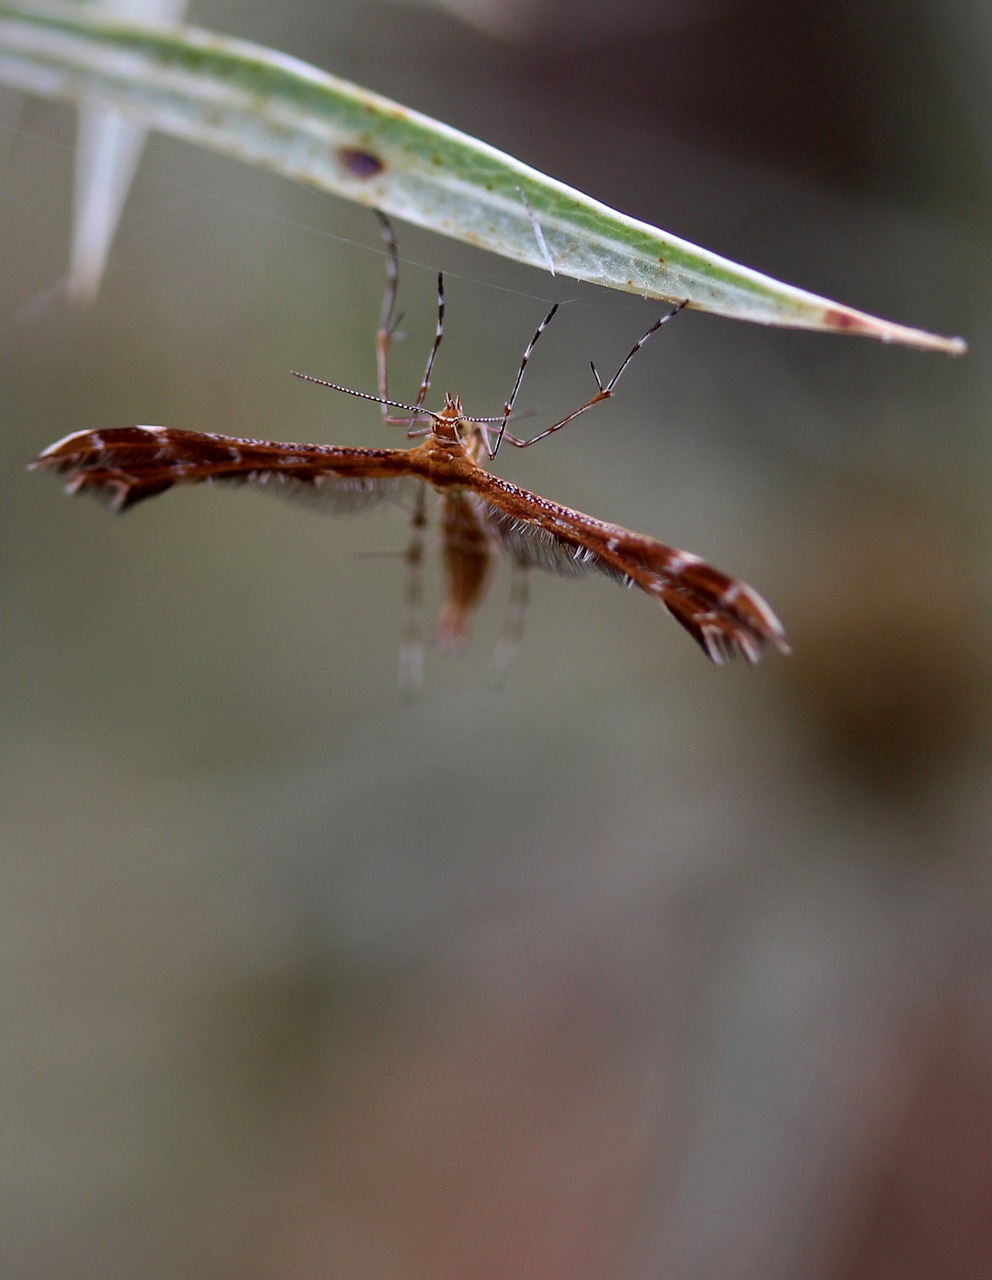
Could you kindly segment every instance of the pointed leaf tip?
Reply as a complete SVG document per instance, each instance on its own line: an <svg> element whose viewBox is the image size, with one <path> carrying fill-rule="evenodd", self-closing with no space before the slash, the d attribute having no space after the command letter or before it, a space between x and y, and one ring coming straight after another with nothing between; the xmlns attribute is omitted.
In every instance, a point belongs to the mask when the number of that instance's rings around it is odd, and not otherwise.
<svg viewBox="0 0 992 1280"><path fill-rule="evenodd" d="M965 338L943 336L881 319L849 308L835 306L827 309L823 316L823 328L837 332L866 336L888 343L896 343L958 356L965 354L969 348Z"/></svg>

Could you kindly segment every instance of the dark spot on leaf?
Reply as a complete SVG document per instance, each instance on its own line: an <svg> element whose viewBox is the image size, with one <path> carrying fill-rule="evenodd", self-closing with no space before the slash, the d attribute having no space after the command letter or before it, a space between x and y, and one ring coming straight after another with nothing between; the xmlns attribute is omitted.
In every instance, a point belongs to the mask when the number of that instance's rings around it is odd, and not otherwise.
<svg viewBox="0 0 992 1280"><path fill-rule="evenodd" d="M385 166L384 162L372 152L355 148L342 147L337 150L338 158L351 175L361 179L368 179L376 176L384 170Z"/></svg>
<svg viewBox="0 0 992 1280"><path fill-rule="evenodd" d="M873 327L864 323L859 317L834 309L828 309L824 314L824 324L826 328L844 332L865 333L874 333Z"/></svg>

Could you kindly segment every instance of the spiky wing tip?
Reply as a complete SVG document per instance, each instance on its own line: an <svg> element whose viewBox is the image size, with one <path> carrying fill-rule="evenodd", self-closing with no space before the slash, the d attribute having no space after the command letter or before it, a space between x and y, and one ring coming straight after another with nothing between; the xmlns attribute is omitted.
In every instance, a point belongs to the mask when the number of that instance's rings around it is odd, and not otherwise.
<svg viewBox="0 0 992 1280"><path fill-rule="evenodd" d="M151 441L165 442L170 433L165 427L146 425L133 425L103 430L84 430L68 434L47 447L28 465L29 469L44 468L61 471L92 464L95 460L124 447L140 445L145 446Z"/></svg>
<svg viewBox="0 0 992 1280"><path fill-rule="evenodd" d="M28 464L28 469L51 467L58 469L63 469L63 461L74 457L78 454L80 445L92 435L88 430L69 434L50 445Z"/></svg>
<svg viewBox="0 0 992 1280"><path fill-rule="evenodd" d="M729 578L702 561L683 567L681 587L664 593L663 598L667 608L700 645L707 657L718 666L740 657L750 665L757 665L769 645L786 656L791 652L782 624L766 601L754 590L738 580Z"/></svg>
<svg viewBox="0 0 992 1280"><path fill-rule="evenodd" d="M53 443L28 464L30 470L48 470L68 476L64 486L66 494L91 493L116 512L120 512L140 501L170 488L173 481L161 478L140 480L112 463L113 448L126 444L146 444L149 439L164 434L164 427L136 426L106 432L88 430L72 433Z"/></svg>
<svg viewBox="0 0 992 1280"><path fill-rule="evenodd" d="M723 597L724 607L730 609L742 627L735 635L735 654L739 653L752 665L758 662L765 648L769 645L787 657L791 652L782 623L762 596L746 584L735 581L734 585Z"/></svg>
<svg viewBox="0 0 992 1280"><path fill-rule="evenodd" d="M743 583L741 587L742 598L746 598L749 609L756 618L756 622L752 624L766 643L770 644L785 657L791 655L791 647L787 639L783 625L775 613L761 595Z"/></svg>

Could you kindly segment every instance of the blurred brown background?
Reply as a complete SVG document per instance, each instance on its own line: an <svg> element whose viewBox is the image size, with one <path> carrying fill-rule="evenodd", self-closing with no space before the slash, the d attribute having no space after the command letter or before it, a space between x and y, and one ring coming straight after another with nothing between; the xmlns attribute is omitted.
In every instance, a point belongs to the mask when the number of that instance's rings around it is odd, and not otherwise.
<svg viewBox="0 0 992 1280"><path fill-rule="evenodd" d="M4 579L4 812L0 869L0 1274L19 1280L214 1277L380 1280L974 1280L992 1275L992 1075L989 728L989 12L976 0L843 0L835 6L780 0L450 0L444 8L348 0L275 6L220 0L191 12L197 23L280 47L461 127L615 206L771 274L887 317L971 339L966 360L685 315L654 339L612 403L529 452L500 454L500 473L539 492L701 553L766 593L788 625L796 656L718 672L648 600L605 583L536 577L523 650L505 690L484 683L508 588L501 579L464 655L430 654L424 695L408 706L394 685L403 616L401 563L407 528L397 512L331 520L246 492L180 491L117 520L23 467L40 448L71 430L135 422L349 444L386 443L376 410L292 380L292 367L370 389L384 259L368 213L163 137L151 138L97 306L79 312L54 293L67 257L74 118L67 108L0 97ZM436 381L487 414L501 406L525 342L552 298L564 304L530 369L524 398L547 421L589 394L589 358L608 371L655 315L651 304L544 276L401 225L403 344L392 367L395 392L413 394L433 327L434 273L448 272L449 325Z"/></svg>

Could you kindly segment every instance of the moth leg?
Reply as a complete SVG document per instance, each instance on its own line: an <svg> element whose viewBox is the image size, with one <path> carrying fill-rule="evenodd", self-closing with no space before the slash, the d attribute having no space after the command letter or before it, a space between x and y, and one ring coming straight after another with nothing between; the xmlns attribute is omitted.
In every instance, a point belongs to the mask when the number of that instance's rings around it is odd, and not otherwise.
<svg viewBox="0 0 992 1280"><path fill-rule="evenodd" d="M386 284L376 337L376 355L379 399L384 402L388 397L388 359L390 346L402 317L394 314L398 290L398 245L391 221L380 210L375 210L387 250L386 273ZM391 425L403 423L407 420L390 415L388 406L384 403L379 403L384 423Z"/></svg>
<svg viewBox="0 0 992 1280"><path fill-rule="evenodd" d="M505 432L505 423L509 413L504 417L504 425L497 440L497 449L504 436L513 445L523 448L541 440L558 430L589 409L613 396L618 381L634 357L653 334L683 309L688 304L686 300L679 303L654 322L630 350L613 376L604 384L595 366L591 366L598 391L580 407L543 431L529 438L522 439ZM508 405L510 410L523 376L523 366L520 371ZM525 355L524 366L534 344L547 324L547 319L539 329Z"/></svg>
<svg viewBox="0 0 992 1280"><path fill-rule="evenodd" d="M558 309L557 302L538 327L524 351L511 392L505 404L495 445L489 451L490 460L495 457L506 432L507 424L513 414L514 405L521 386L525 370L537 342L553 319ZM519 440L512 436L508 436L512 443L521 444Z"/></svg>
<svg viewBox="0 0 992 1280"><path fill-rule="evenodd" d="M425 641L424 631L423 568L427 522L427 504L426 485L419 484L411 521L411 535L405 556L407 574L406 601L407 616L404 639L400 656L399 681L401 688L409 694L416 693L422 685Z"/></svg>
<svg viewBox="0 0 992 1280"><path fill-rule="evenodd" d="M521 644L530 592L529 566L513 559L510 594L502 633L498 641L492 657L487 675L488 682L494 689L501 686L515 661Z"/></svg>
<svg viewBox="0 0 992 1280"><path fill-rule="evenodd" d="M444 275L439 272L437 286L438 309L435 336L427 361L421 385L416 399L414 403L419 410L425 402L430 386L433 367L443 336L445 310ZM412 417L408 421L407 434L413 434L413 425L416 418Z"/></svg>
<svg viewBox="0 0 992 1280"><path fill-rule="evenodd" d="M398 258L398 245L391 221L381 211L375 210L387 248L387 282L377 332L377 370L380 402L388 399L388 357L391 341L395 336L401 316L394 316L399 281ZM423 406L430 388L433 367L443 336L445 305L443 274L438 275L438 315L435 335L415 404L418 410ZM389 425L406 425L408 434L424 434L412 429L417 416L399 417L390 414L386 403L380 403L384 422Z"/></svg>

